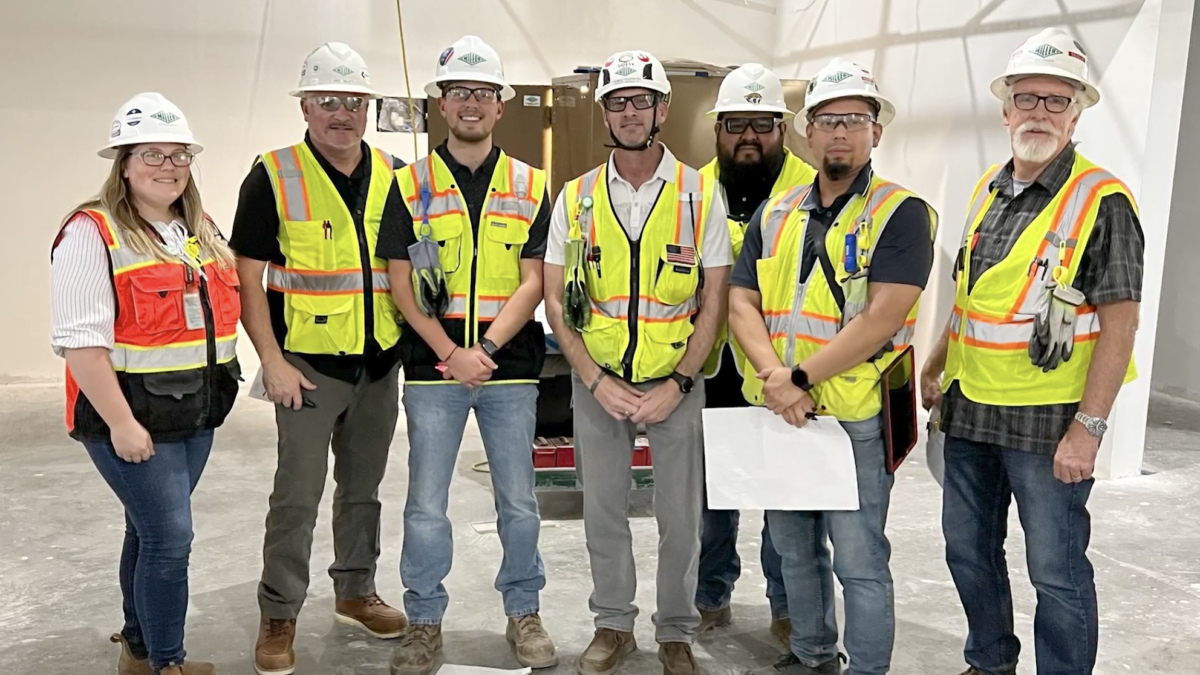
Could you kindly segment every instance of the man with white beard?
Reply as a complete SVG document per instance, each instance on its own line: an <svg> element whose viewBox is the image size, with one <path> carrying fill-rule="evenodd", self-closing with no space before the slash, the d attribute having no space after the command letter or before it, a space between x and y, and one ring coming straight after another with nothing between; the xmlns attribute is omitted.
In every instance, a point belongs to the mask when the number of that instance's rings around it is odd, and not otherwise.
<svg viewBox="0 0 1200 675"><path fill-rule="evenodd" d="M946 434L943 521L947 560L970 626L963 655L970 667L963 675L1015 675L1021 645L1013 632L1013 608L1003 549L1010 502L1015 496L1028 550L1029 576L1038 594L1034 626L1037 673L1091 674L1098 654L1098 607L1092 567L1087 557L1091 521L1086 507L1096 455L1117 390L1137 375L1132 359L1142 285L1144 242L1132 193L1121 181L1077 152L1072 136L1082 111L1098 102L1101 94L1088 78L1088 57L1077 41L1053 27L1029 39L1011 57L1007 71L992 83L992 92L1003 101L1003 120L1010 133L1013 159L990 168L975 189L954 274L957 298L946 331L922 373L924 407L940 406Z"/></svg>

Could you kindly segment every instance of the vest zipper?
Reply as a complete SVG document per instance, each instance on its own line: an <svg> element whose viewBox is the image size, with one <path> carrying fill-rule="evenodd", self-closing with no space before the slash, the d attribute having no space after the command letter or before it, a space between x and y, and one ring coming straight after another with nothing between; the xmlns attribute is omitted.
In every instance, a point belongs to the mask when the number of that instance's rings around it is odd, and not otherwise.
<svg viewBox="0 0 1200 675"><path fill-rule="evenodd" d="M477 341L478 327L477 303L476 288L477 266L479 246L479 238L477 232L473 244L472 260L471 265L471 279L468 300L469 304L467 320L468 322L466 334L466 347L473 345ZM483 214L480 215L482 220Z"/></svg>
<svg viewBox="0 0 1200 675"><path fill-rule="evenodd" d="M633 362L638 342L638 313L640 302L640 266L641 248L640 239L636 242L629 240L629 248L631 253L630 278L630 292L628 314L628 330L630 338L622 363L623 376L628 382L633 383Z"/></svg>
<svg viewBox="0 0 1200 675"><path fill-rule="evenodd" d="M208 284L206 278L201 275L198 281L201 306L204 314L207 355L207 366L204 371L204 403L203 408L206 421L211 414L213 390L215 386L215 369L217 365L217 356L214 314L209 296ZM189 284L194 283L196 275L192 267L187 266L187 280Z"/></svg>
<svg viewBox="0 0 1200 675"><path fill-rule="evenodd" d="M364 290L364 335L363 356L367 356L367 344L374 339L374 316L373 305L374 301L373 274L366 236L364 210L359 208L357 219L353 218L357 237L360 257L360 264L363 272Z"/></svg>

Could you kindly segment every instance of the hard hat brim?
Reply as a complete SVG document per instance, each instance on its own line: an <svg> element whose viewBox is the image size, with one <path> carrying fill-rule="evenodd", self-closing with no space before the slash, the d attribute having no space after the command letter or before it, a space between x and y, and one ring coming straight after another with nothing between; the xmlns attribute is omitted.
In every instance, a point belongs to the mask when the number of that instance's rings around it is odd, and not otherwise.
<svg viewBox="0 0 1200 675"><path fill-rule="evenodd" d="M381 98L383 96L371 88L359 85L347 84L328 84L324 85L309 85L289 92L290 96L302 98L305 94L313 92L331 92L338 93L359 94L371 99Z"/></svg>
<svg viewBox="0 0 1200 675"><path fill-rule="evenodd" d="M98 156L105 159L115 159L119 152L119 148L123 146L131 146L150 143L173 143L185 145L189 151L195 154L199 154L203 151L204 146L194 141L186 142L177 136L165 134L151 134L144 136L124 139L111 143L98 151Z"/></svg>
<svg viewBox="0 0 1200 675"><path fill-rule="evenodd" d="M665 96L670 96L671 92L669 87L665 87L659 83L647 80L638 80L636 81L624 82L606 85L607 86L597 87L595 94L595 102L599 103L604 97L616 91L624 89L631 89L642 88L657 92Z"/></svg>
<svg viewBox="0 0 1200 675"><path fill-rule="evenodd" d="M458 73L438 77L425 85L424 90L428 97L434 99L442 97L442 82L473 81L500 86L501 101L507 101L516 97L516 91L505 82L496 77L484 74L477 74L468 76Z"/></svg>
<svg viewBox="0 0 1200 675"><path fill-rule="evenodd" d="M723 113L740 112L769 112L781 114L786 116L794 114L788 109L783 107L767 105L759 106L747 105L743 106L735 105L734 106L716 107L708 112L705 117L715 120Z"/></svg>
<svg viewBox="0 0 1200 675"><path fill-rule="evenodd" d="M1006 73L999 76L992 81L990 89L994 96L1002 101L1006 100L1009 87L1019 79L1041 76L1052 77L1070 82L1078 87L1083 87L1079 92L1078 99L1085 109L1093 106L1100 101L1101 93L1095 86L1064 70L1051 66L1044 67L1026 67L1018 72Z"/></svg>

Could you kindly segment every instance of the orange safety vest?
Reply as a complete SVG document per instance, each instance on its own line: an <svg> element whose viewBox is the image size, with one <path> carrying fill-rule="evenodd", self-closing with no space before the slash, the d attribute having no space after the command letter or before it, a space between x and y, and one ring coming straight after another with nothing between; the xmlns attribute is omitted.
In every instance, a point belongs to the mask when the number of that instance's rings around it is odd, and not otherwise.
<svg viewBox="0 0 1200 675"><path fill-rule="evenodd" d="M96 226L108 248L116 306L113 349L109 355L135 419L159 442L178 440L203 429L219 426L231 408L237 394L240 371L236 358L237 325L240 317L239 281L235 268L220 268L213 259L202 260L199 270L179 261L168 262L132 250L105 210L83 210ZM110 431L66 367L66 426L72 438L108 438ZM194 315L189 328L187 295L197 294L201 312L199 326ZM61 231L53 247L61 240Z"/></svg>

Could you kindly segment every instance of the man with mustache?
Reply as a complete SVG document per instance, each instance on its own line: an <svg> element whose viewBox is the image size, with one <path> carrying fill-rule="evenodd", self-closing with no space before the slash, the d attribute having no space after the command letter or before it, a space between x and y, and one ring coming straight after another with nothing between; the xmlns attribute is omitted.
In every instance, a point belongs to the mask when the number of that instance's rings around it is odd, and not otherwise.
<svg viewBox="0 0 1200 675"><path fill-rule="evenodd" d="M573 368L574 435L584 498L584 524L594 586L589 605L595 615L595 636L577 663L581 675L609 675L634 649L636 570L626 509L631 482L631 455L639 425L645 425L653 454L655 514L658 526L656 638L665 675L695 675L698 667L691 648L700 619L695 603L702 497L704 489L702 419L705 383L699 375L725 314L727 273L733 261L724 208L712 182L679 161L655 136L668 115L671 86L661 62L642 50L616 53L603 64L595 94L614 144L608 162L565 184L552 216L545 270L546 312L561 349Z"/></svg>
<svg viewBox="0 0 1200 675"><path fill-rule="evenodd" d="M802 427L812 413L835 418L850 436L856 468L860 508L855 511L766 511L772 543L780 555L791 626L789 652L775 664L771 675L841 675L833 580L835 572L844 589L846 624L844 639L851 675L882 675L889 672L895 631L894 588L889 565L890 547L885 528L894 476L887 469L879 377L912 341L919 299L931 268L937 219L932 208L912 192L877 175L870 156L896 112L892 103L880 93L872 73L852 62L836 58L811 79L797 122L802 121L820 171L812 184L793 188L768 199L753 216L730 284L730 327L749 360L742 392L754 403L764 405L793 426Z"/></svg>
<svg viewBox="0 0 1200 675"><path fill-rule="evenodd" d="M495 583L503 598L507 638L522 666L547 669L559 661L539 614L545 571L538 547L540 519L534 488L533 448L538 380L545 356L545 335L533 314L542 297L542 261L551 214L544 172L511 157L493 143L492 132L516 92L506 82L499 54L479 37L468 34L445 49L425 90L447 122L450 137L427 156L395 174L406 207L395 225L380 231L378 255L388 259L393 295L409 326L399 345L406 378L403 397L409 439L408 486L400 567L409 626L391 660L392 675L429 675L443 644L442 620L450 600L443 583L453 564L453 537L447 512L449 492L468 415L474 413L485 448L497 513L497 529L503 553ZM444 279L445 303L431 303L416 294L434 264Z"/></svg>
<svg viewBox="0 0 1200 675"><path fill-rule="evenodd" d="M715 120L716 158L700 171L707 180L719 181L719 192L726 206L734 259L740 254L747 224L757 207L771 195L812 182L817 172L784 146L788 125L783 116L792 114L786 106L782 84L774 73L757 63L748 63L730 72L722 82L715 106L707 115ZM731 596L741 568L736 546L740 512L733 510L709 510L706 503L703 514L701 547L696 602L702 618L699 632L731 623ZM750 406L741 392L742 374L745 357L737 343L729 338L727 321L722 327L703 370L706 380L706 409ZM786 594L780 570L780 559L771 542L768 526L764 523L760 553L772 618L771 633L786 645L790 631Z"/></svg>
<svg viewBox="0 0 1200 675"><path fill-rule="evenodd" d="M401 217L403 205L392 171L404 164L363 142L370 99L376 98L364 59L346 44L333 42L315 49L306 60L296 95L308 127L303 142L259 156L243 184L231 236L241 281L242 323L261 359L264 387L276 407L278 462L266 525L263 572L258 591L261 619L254 662L260 675L282 675L293 672L296 619L306 597L313 532L325 483L331 442L337 487L333 500L334 563L329 570L336 592L335 619L379 638L396 638L407 623L403 613L386 605L375 592L375 571L380 549L380 503L377 498L398 416L399 315L391 297L384 261L375 251L377 231ZM260 285L267 270L267 291Z"/></svg>
<svg viewBox="0 0 1200 675"><path fill-rule="evenodd" d="M1010 502L1015 497L1025 535L1030 579L1038 594L1034 628L1038 673L1091 674L1097 657L1098 611L1092 566L1086 554L1091 531L1087 507L1096 456L1117 391L1137 374L1132 359L1142 285L1144 241L1133 196L1121 181L1080 154L1071 138L1082 111L1098 103L1101 94L1089 79L1087 54L1065 31L1051 27L1030 38L1012 55L1006 71L992 82L991 91L1003 102L1002 115L1011 139L1012 160L990 168L975 187L955 270L956 296L953 314L922 375L924 406L940 405L945 440L943 518L947 561L968 620L964 675L1009 675L1016 674L1020 644L1013 632L1013 612L1004 548ZM1047 333L1038 329L1049 311L1073 319L1059 349L1046 350Z"/></svg>

